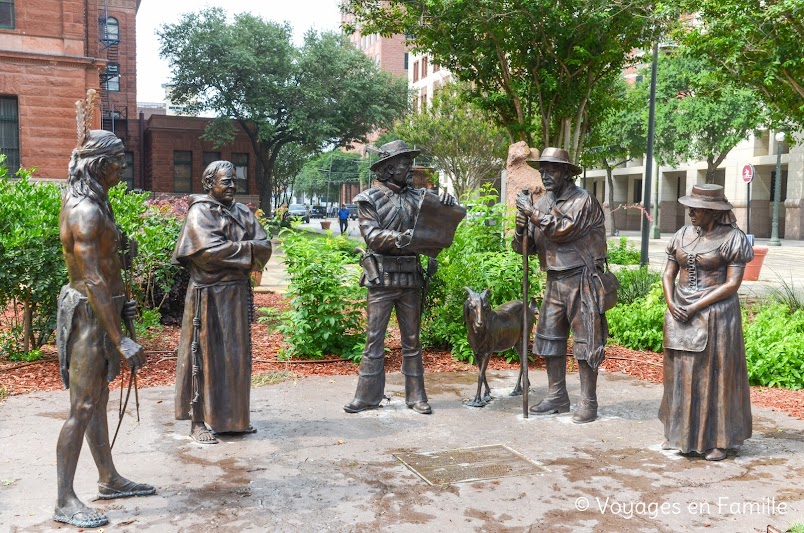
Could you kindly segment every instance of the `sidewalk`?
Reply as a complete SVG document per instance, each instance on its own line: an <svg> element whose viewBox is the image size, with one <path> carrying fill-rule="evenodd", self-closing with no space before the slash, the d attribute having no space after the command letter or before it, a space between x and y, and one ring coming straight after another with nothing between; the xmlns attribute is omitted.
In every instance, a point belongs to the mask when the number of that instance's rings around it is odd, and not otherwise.
<svg viewBox="0 0 804 533"><path fill-rule="evenodd" d="M157 496L92 502L97 489L95 465L85 445L78 466L75 489L83 501L107 514L112 523L104 530L128 532L200 531L355 532L429 533L549 531L555 533L661 532L765 532L769 524L783 531L804 518L804 422L766 408L753 407L753 436L744 443L738 455L717 463L660 449L664 431L657 417L663 387L622 374L601 372L599 379L599 420L582 426L571 423L571 415L522 418L521 398L507 396L517 376L511 371L490 371L487 377L496 400L481 410L462 405L476 391L476 372L426 374L427 391L434 413L429 416L417 415L404 405L404 381L398 370L389 368L385 392L391 400L383 408L349 416L341 407L353 397L358 375L295 378L288 363L286 381L251 390L251 422L259 432L246 436L223 436L217 446L198 445L189 439L189 422L174 420L172 387L157 387L140 390L142 422L137 423L130 406L113 454L122 475L157 486ZM56 495L56 439L68 412L69 391L15 395L0 404L0 532L76 531L51 521ZM433 472L474 472L466 482L430 486L394 454L418 453L429 459L443 451L446 463L433 468ZM804 270L804 246L783 246L770 251L772 262L798 278ZM265 269L261 289L283 291L286 287L281 250L277 250ZM504 444L514 455L493 457L480 464L466 448ZM547 380L544 371L531 371L531 406L546 394ZM651 268L661 268L664 262L663 240L651 244ZM574 408L580 391L577 373L567 375L567 385ZM109 407L110 425L116 417L119 396L112 394ZM520 465L511 470L512 456Z"/></svg>
<svg viewBox="0 0 804 533"><path fill-rule="evenodd" d="M587 425L572 424L569 415L522 418L521 399L507 396L516 378L515 372L490 371L488 377L496 401L481 410L465 407L461 401L474 395L476 373L427 374L426 379L433 415L418 415L404 405L404 382L397 369L388 375L386 393L392 400L384 408L348 416L341 407L353 397L357 376L310 377L252 389L251 422L259 432L248 436L225 436L214 447L195 444L188 437L190 422L173 420L173 390L169 387L147 388L140 392L142 422L137 423L130 406L113 453L121 474L156 485L158 493L152 497L95 502L97 473L86 445L79 461L75 486L79 497L111 518L107 531L145 531L412 532L541 531L577 533L642 532L764 532L769 523L783 531L792 523L804 523L804 422L764 408L754 408L754 433L735 457L716 463L660 450L663 431L657 416L662 387L620 374L601 372L599 388L600 419ZM56 440L68 410L68 391L13 396L0 405L0 530L35 532L56 530L59 526L50 520L56 498ZM519 476L503 458L488 462L480 471L491 479L430 486L395 457L396 452L424 453L502 444L524 457L530 472ZM531 405L546 394L546 373L533 371ZM579 396L578 375L571 372L566 379L573 404ZM463 470L472 467L471 455L455 451L449 453ZM111 395L110 420L116 419L118 395Z"/></svg>

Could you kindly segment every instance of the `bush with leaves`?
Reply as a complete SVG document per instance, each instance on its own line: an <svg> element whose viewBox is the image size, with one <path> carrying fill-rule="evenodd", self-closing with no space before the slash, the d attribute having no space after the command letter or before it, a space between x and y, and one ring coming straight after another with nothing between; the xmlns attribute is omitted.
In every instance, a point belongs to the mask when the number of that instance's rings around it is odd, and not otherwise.
<svg viewBox="0 0 804 533"><path fill-rule="evenodd" d="M655 281L645 296L635 298L631 303L620 303L606 313L611 340L623 346L636 350L650 350L657 352L662 351L664 318L666 307L666 303L660 281Z"/></svg>
<svg viewBox="0 0 804 533"><path fill-rule="evenodd" d="M646 297L651 289L656 283L661 281L661 274L649 270L647 266L643 266L637 269L622 268L614 272L620 283L618 291L618 303L625 305L631 304L637 299Z"/></svg>
<svg viewBox="0 0 804 533"><path fill-rule="evenodd" d="M455 238L451 246L438 255L438 269L431 282L427 296L427 307L423 318L421 336L424 345L444 349L450 349L455 360L474 362L474 355L467 341L467 331L463 316L463 305L467 296L465 290L467 286L477 291L487 288L490 292L490 302L493 307L514 300L522 300L523 257L511 249L511 231L513 227L513 216L507 212L506 204L498 203L494 190L487 186L480 190L480 196L472 201L477 204L472 210L472 216L463 220L456 230ZM535 256L529 256L530 295L540 297L543 292L544 276L538 269L538 261ZM509 350L503 355L510 361L519 359L514 350Z"/></svg>
<svg viewBox="0 0 804 533"><path fill-rule="evenodd" d="M171 263L171 258L187 209L187 198L183 197L149 200L149 194L138 194L126 190L125 184L120 183L109 190L109 198L112 205L117 223L127 235L137 241L137 254L132 263L132 272L125 274L131 284L132 291L140 309L158 311L163 318L169 318L168 323L180 322L182 313L188 275L185 269Z"/></svg>
<svg viewBox="0 0 804 533"><path fill-rule="evenodd" d="M331 354L350 359L359 360L364 341L365 323L365 289L359 286L360 269L356 268L357 256L344 250L344 237L322 237L293 229L283 229L278 237L285 254L285 262L289 279L288 296L291 309L282 314L278 328L284 337L285 346L281 355L288 358L319 359ZM271 322L270 317L260 317L259 322ZM259 311L270 315L270 310L264 308ZM348 248L354 248L353 242Z"/></svg>
<svg viewBox="0 0 804 533"><path fill-rule="evenodd" d="M617 242L609 241L608 246L608 260L611 264L626 265L636 265L640 264L641 256L641 252L635 247L629 244L626 236L621 236Z"/></svg>
<svg viewBox="0 0 804 533"><path fill-rule="evenodd" d="M31 182L30 177L33 170L20 169L17 180L12 180L8 174L4 156L0 153L0 266L0 310L9 309L3 317L0 351L12 360L33 360L41 355L38 349L49 340L55 328L58 292L67 279L59 234L60 189L56 184Z"/></svg>
<svg viewBox="0 0 804 533"><path fill-rule="evenodd" d="M744 309L743 315L745 344L750 384L772 387L782 387L796 390L804 388L804 314L804 310L800 309L791 310L785 303L768 302L757 309L752 318Z"/></svg>

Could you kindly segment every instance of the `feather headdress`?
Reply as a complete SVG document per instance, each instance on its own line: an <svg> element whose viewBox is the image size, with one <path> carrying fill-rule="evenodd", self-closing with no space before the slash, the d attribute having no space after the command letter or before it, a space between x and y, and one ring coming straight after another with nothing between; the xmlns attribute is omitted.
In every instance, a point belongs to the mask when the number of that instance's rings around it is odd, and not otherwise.
<svg viewBox="0 0 804 533"><path fill-rule="evenodd" d="M84 145L89 136L92 126L95 104L97 97L97 92L93 89L88 89L85 100L79 100L75 102L76 112L77 140L77 147L80 148Z"/></svg>

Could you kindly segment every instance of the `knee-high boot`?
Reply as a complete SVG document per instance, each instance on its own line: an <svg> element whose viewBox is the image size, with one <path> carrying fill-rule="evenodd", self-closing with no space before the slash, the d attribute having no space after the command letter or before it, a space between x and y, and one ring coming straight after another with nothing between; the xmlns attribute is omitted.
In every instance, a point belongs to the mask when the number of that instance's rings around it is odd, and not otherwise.
<svg viewBox="0 0 804 533"><path fill-rule="evenodd" d="M372 358L364 357L361 362L359 373L359 378L354 399L349 403L344 406L344 411L351 413L356 413L361 411L378 408L383 397L385 383L384 358Z"/></svg>
<svg viewBox="0 0 804 533"><path fill-rule="evenodd" d="M530 408L530 412L539 415L545 415L570 412L570 402L566 387L566 356L556 356L554 357L545 357L546 368L548 379L548 393L546 397L536 405Z"/></svg>
<svg viewBox="0 0 804 533"><path fill-rule="evenodd" d="M402 373L405 377L405 393L407 406L416 412L422 414L431 414L432 410L428 403L428 400L425 389L423 364L420 354L418 357L414 356L403 357L402 368Z"/></svg>
<svg viewBox="0 0 804 533"><path fill-rule="evenodd" d="M598 406L596 394L596 386L598 373L597 369L593 369L585 360L579 360L578 363L580 382L581 396L578 407L572 417L573 423L587 423L596 420Z"/></svg>

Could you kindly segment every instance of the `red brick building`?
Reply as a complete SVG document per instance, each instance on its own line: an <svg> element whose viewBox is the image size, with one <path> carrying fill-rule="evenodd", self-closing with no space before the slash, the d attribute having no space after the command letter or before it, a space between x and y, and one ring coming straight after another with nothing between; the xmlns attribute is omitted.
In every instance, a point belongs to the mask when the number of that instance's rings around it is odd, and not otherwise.
<svg viewBox="0 0 804 533"><path fill-rule="evenodd" d="M0 152L7 156L9 165L14 171L19 166L38 167L37 176L44 178L65 178L69 155L76 142L75 110L74 103L85 96L87 89L97 89L101 97L94 126L112 130L124 141L129 161L128 180L138 174L141 159L139 129L136 120L136 15L140 0L0 0Z"/></svg>
<svg viewBox="0 0 804 533"><path fill-rule="evenodd" d="M136 16L141 0L0 0L0 152L7 157L10 170L14 173L20 166L37 167L36 178L65 179L70 154L76 143L75 102L84 98L89 88L97 90L100 97L95 113L95 127L112 131L123 140L128 161L125 179L129 187L163 193L201 193L200 176L207 163L215 159L226 159L235 163L240 181L240 200L256 204L255 156L247 137L241 130L233 144L217 149L199 139L210 119L157 115L147 118L137 110L136 85Z"/></svg>
<svg viewBox="0 0 804 533"><path fill-rule="evenodd" d="M259 201L255 179L255 169L256 161L249 138L239 125L235 124L237 133L234 142L217 148L210 143L200 140L205 128L214 119L154 114L144 124L144 132L145 174L147 178L141 188L155 192L183 194L202 192L200 177L204 169L210 162L223 159L230 161L235 165L238 179L238 201L258 205Z"/></svg>

